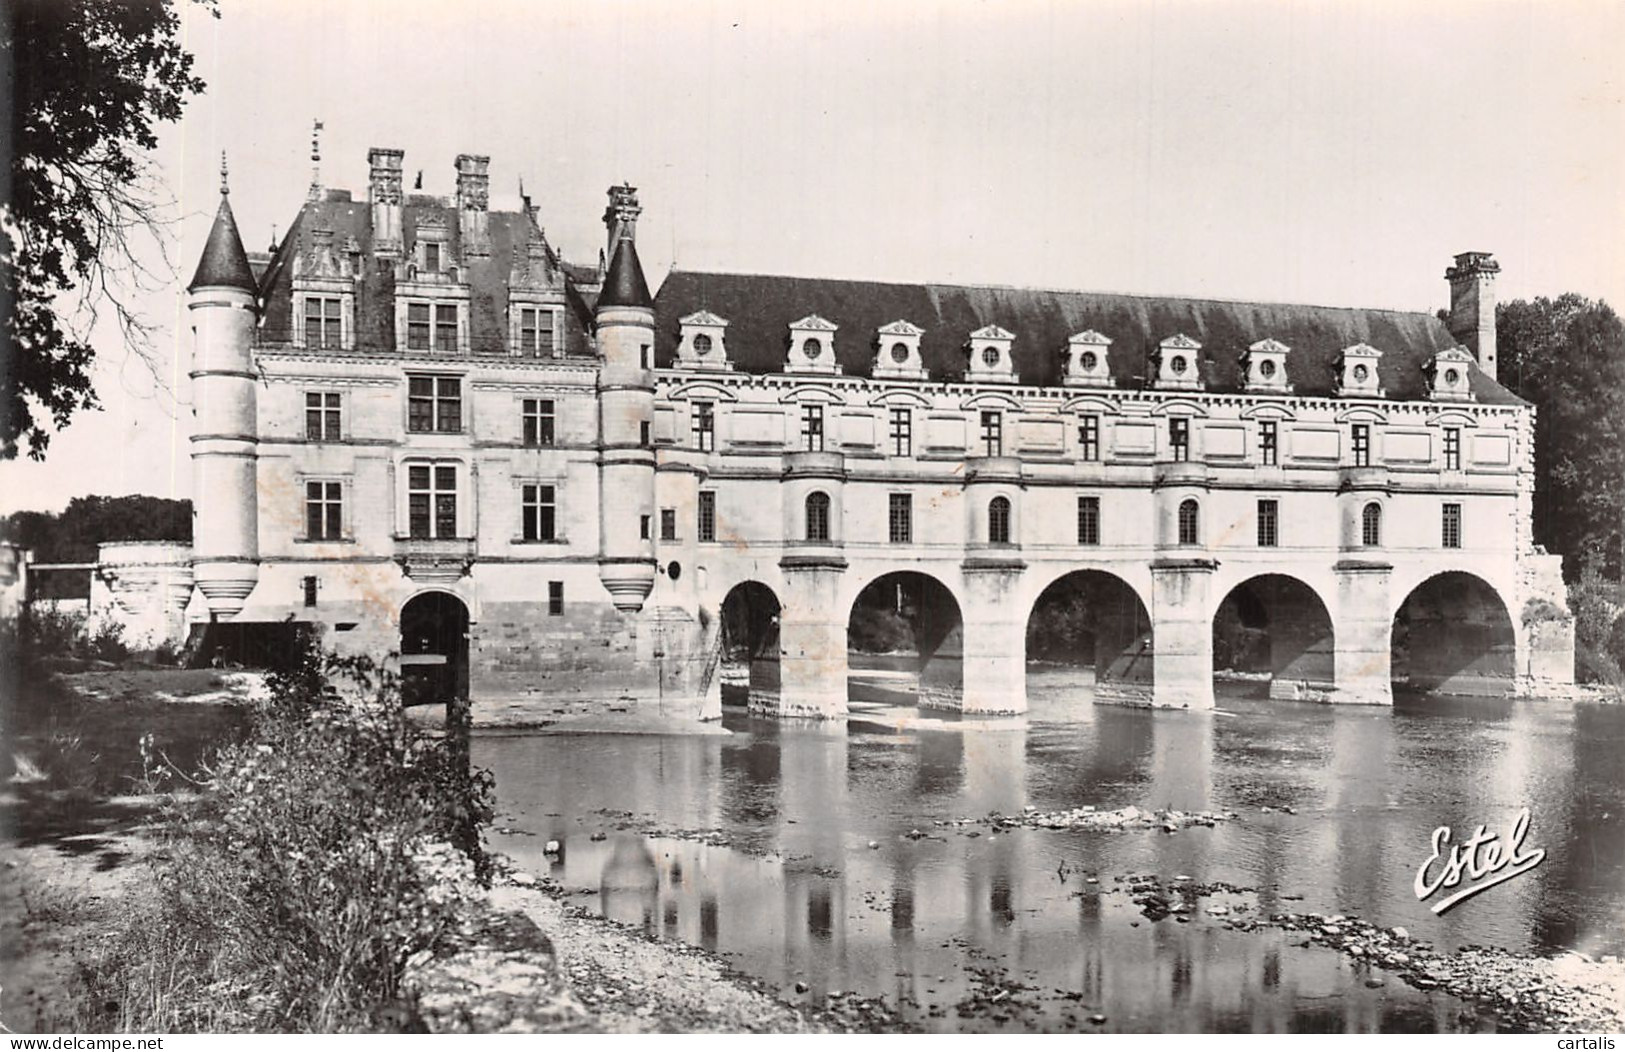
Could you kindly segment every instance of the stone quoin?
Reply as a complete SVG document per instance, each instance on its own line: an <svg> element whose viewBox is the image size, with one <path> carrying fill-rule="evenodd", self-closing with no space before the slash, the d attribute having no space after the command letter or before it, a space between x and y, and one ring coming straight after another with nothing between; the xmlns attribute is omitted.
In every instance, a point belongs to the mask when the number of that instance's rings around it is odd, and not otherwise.
<svg viewBox="0 0 1625 1052"><path fill-rule="evenodd" d="M489 158L458 156L452 197L402 191L402 150L372 149L367 198L317 185L268 252L245 252L226 192L188 294L195 349L193 621L312 624L337 651L395 655L403 671L474 698L658 699L676 712L718 715L724 621L751 622L751 705L783 716L838 717L846 711L849 615L866 587L891 588L918 623L921 703L971 713L1023 712L1028 620L1047 587L1084 575L1100 608L1090 623L1100 701L1211 708L1214 616L1228 597L1269 627L1272 696L1387 705L1393 680L1467 693L1524 693L1572 680L1572 636L1557 559L1530 540L1534 410L1494 379L1494 258L1480 251L1455 256L1446 318L1397 311L674 270L652 295L637 255L638 191L610 188L603 254L586 264L566 260L548 239L528 196L517 213L489 210Z"/></svg>

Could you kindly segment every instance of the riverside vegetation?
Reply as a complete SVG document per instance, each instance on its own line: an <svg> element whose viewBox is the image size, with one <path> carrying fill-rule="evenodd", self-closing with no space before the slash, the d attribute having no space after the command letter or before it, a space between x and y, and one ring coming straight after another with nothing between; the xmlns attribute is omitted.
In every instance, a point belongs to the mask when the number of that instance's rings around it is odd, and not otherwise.
<svg viewBox="0 0 1625 1052"><path fill-rule="evenodd" d="M307 649L289 670L268 676L268 695L253 704L240 733L186 770L145 734L134 745L140 755L135 796L156 806L150 880L127 881L110 930L79 958L70 997L52 1010L53 1024L87 1032L345 1031L411 1028L414 1010L400 988L409 965L457 941L475 927L493 867L479 836L492 817L492 779L467 765L466 707L455 713L446 733L426 730L409 721L392 680L367 661L345 660ZM38 658L25 658L23 678L32 704L54 709L53 721L72 711L74 701L42 684ZM55 733L33 737L46 768L64 735ZM29 724L28 714L12 711L7 725ZM23 655L44 653L24 640Z"/></svg>

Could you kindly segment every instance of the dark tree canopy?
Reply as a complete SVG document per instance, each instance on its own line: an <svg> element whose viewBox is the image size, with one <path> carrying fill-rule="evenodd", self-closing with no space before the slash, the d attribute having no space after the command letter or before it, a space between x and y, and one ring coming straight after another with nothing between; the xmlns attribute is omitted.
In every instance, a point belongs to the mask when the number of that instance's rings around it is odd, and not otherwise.
<svg viewBox="0 0 1625 1052"><path fill-rule="evenodd" d="M0 310L6 353L0 356L0 458L14 458L24 443L32 457L42 457L53 430L63 428L75 411L97 406L89 372L95 353L87 337L98 311L112 310L127 344L139 351L145 339L144 323L125 298L144 270L132 252L131 238L141 232L161 234L147 155L157 144L156 125L177 119L187 98L205 88L178 38L180 19L174 0L10 0L0 8L0 65L6 76L11 164L0 178L0 265L5 275ZM77 296L79 306L64 319L63 300Z"/></svg>
<svg viewBox="0 0 1625 1052"><path fill-rule="evenodd" d="M1606 575L1618 581L1625 566L1625 324L1606 303L1568 293L1555 299L1515 300L1496 309L1500 381L1537 407L1534 541L1565 557L1565 574L1574 579L1587 560L1595 560Z"/></svg>
<svg viewBox="0 0 1625 1052"><path fill-rule="evenodd" d="M0 538L32 551L36 562L47 563L95 561L98 543L121 541L173 541L190 543L192 535L192 502L138 495L118 497L93 496L74 498L61 514L27 511L17 512L0 520Z"/></svg>

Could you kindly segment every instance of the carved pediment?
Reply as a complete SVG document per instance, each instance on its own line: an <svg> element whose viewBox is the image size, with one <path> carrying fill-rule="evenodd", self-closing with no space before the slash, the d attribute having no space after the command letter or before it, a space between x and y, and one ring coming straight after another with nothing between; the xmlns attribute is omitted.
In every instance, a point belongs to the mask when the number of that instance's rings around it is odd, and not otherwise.
<svg viewBox="0 0 1625 1052"><path fill-rule="evenodd" d="M727 326L730 322L713 313L703 309L678 320L681 325L716 327Z"/></svg>
<svg viewBox="0 0 1625 1052"><path fill-rule="evenodd" d="M903 319L899 319L881 327L876 332L881 336L923 336L924 330Z"/></svg>
<svg viewBox="0 0 1625 1052"><path fill-rule="evenodd" d="M971 339L982 340L1014 341L1014 334L995 324L990 324L969 334Z"/></svg>
<svg viewBox="0 0 1625 1052"><path fill-rule="evenodd" d="M789 328L794 331L811 331L834 332L839 328L833 323L815 314L812 314L790 324Z"/></svg>

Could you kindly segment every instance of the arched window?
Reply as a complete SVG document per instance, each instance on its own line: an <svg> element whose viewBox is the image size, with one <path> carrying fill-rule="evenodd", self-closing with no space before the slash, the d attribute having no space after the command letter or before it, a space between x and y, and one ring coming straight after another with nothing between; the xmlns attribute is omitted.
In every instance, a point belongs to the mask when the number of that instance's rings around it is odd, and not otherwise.
<svg viewBox="0 0 1625 1052"><path fill-rule="evenodd" d="M808 495L805 502L806 539L811 542L828 542L830 538L830 497L822 492L815 492Z"/></svg>
<svg viewBox="0 0 1625 1052"><path fill-rule="evenodd" d="M990 502L988 508L988 541L993 544L1010 544L1011 508L1010 500L1002 496L996 496Z"/></svg>
<svg viewBox="0 0 1625 1052"><path fill-rule="evenodd" d="M1381 547L1382 506L1376 502L1371 502L1364 506L1362 513L1362 545L1366 547Z"/></svg>
<svg viewBox="0 0 1625 1052"><path fill-rule="evenodd" d="M1194 545L1199 543L1199 505L1195 499L1186 499L1180 505L1178 511L1178 544L1183 545Z"/></svg>

